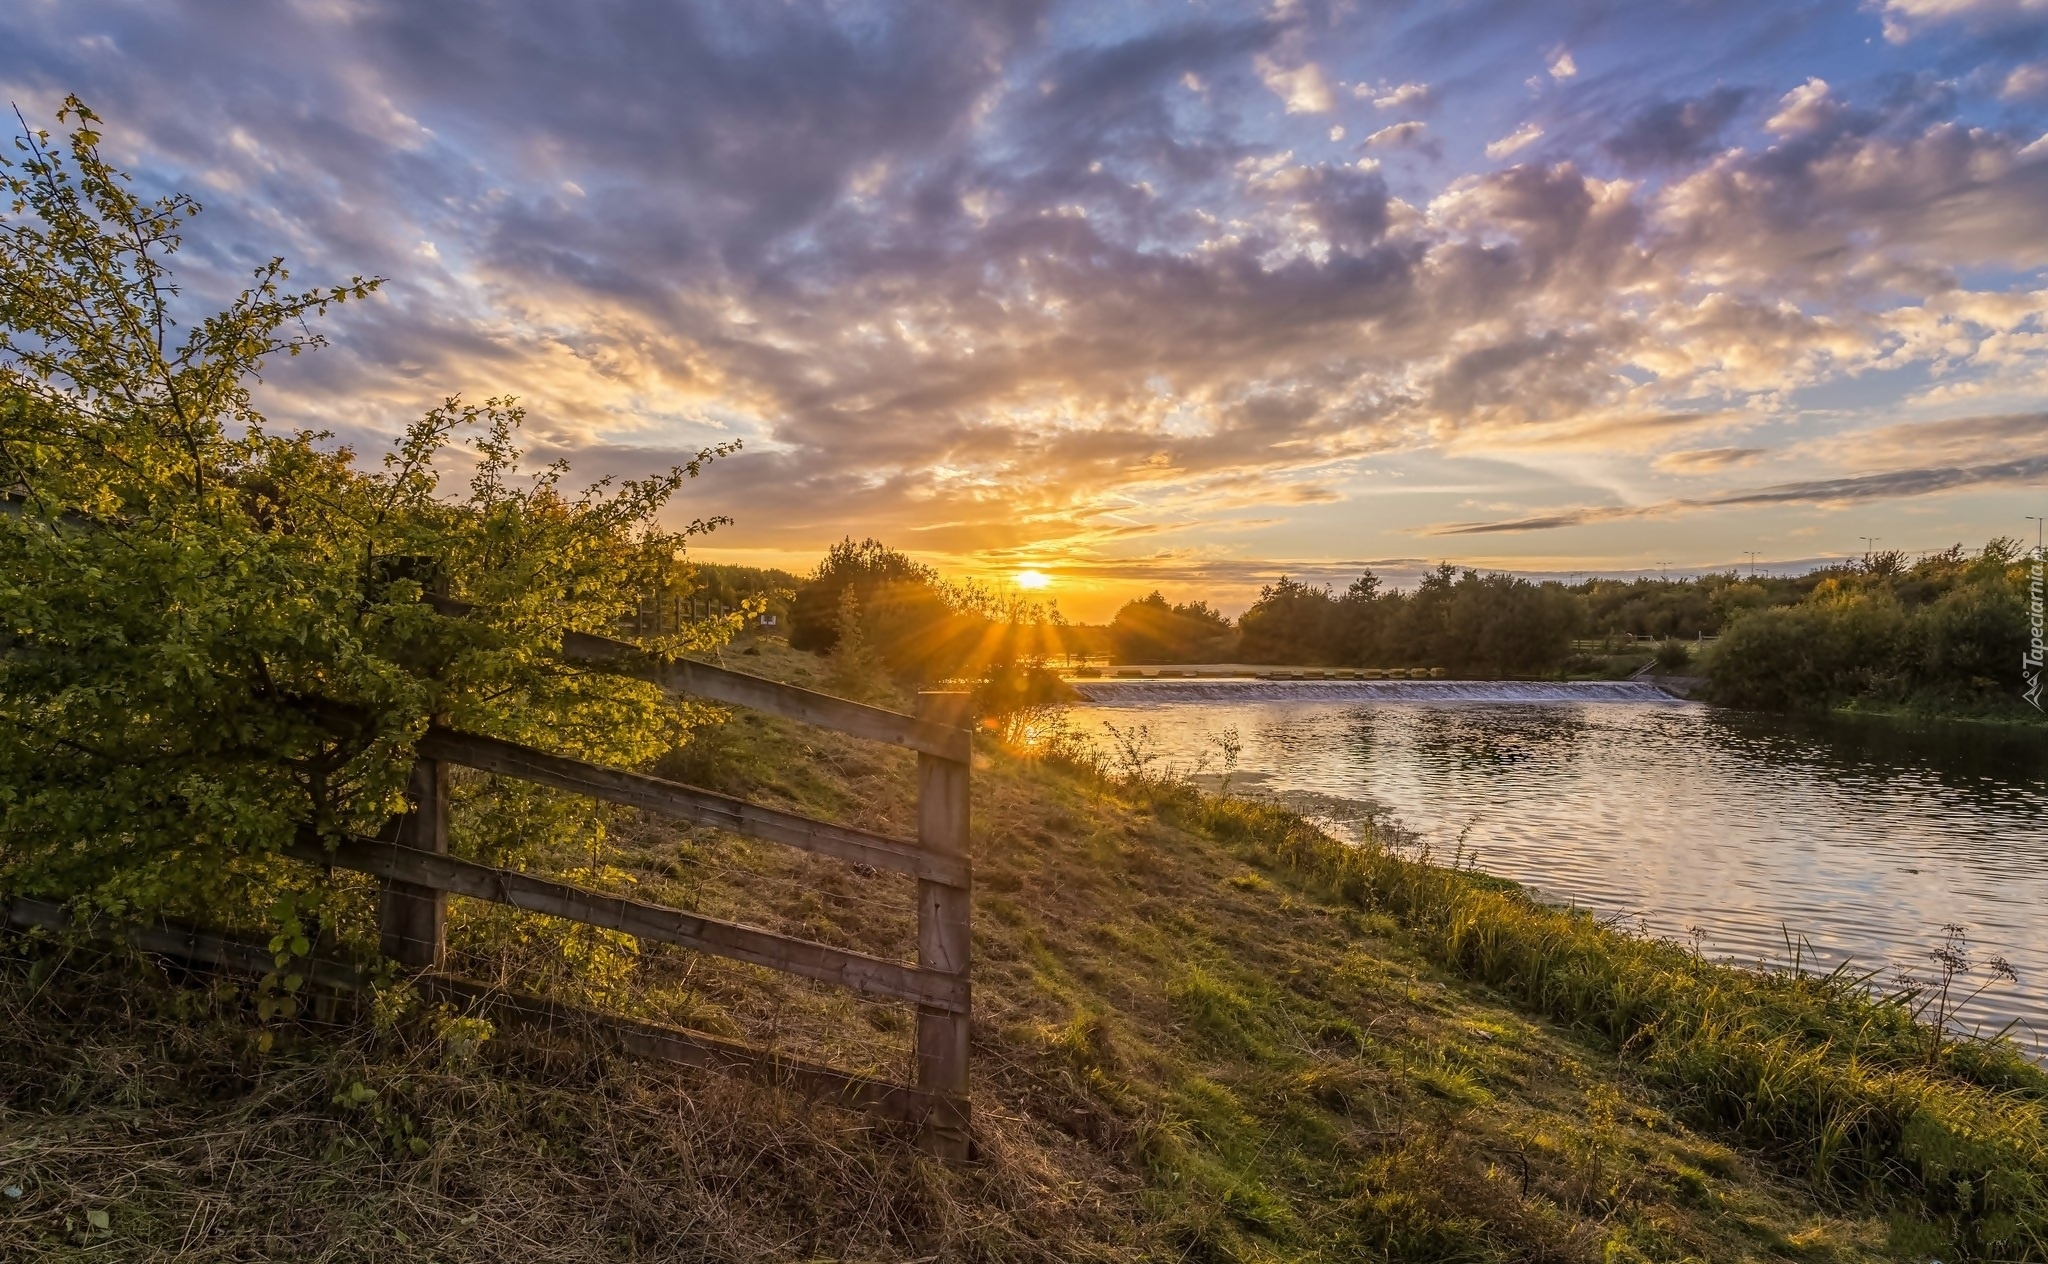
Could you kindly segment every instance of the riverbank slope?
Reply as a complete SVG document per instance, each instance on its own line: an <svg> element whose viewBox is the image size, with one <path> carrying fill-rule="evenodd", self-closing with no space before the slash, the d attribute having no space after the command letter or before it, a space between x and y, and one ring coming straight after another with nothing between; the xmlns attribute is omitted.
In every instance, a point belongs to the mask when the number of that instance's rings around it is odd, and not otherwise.
<svg viewBox="0 0 2048 1264"><path fill-rule="evenodd" d="M1160 782L1121 782L989 745L975 768L977 1165L949 1173L864 1120L700 1073L540 1052L394 1003L334 1024L260 1019L242 989L79 948L10 942L0 972L0 1055L12 1068L0 1123L1 1247L7 1258L220 1259L1676 1260L1953 1258L1954 1245L2007 1259L2042 1257L2048 1080L2006 1052L1946 1045L1835 980L1758 979L1531 904L1502 883L1336 844L1288 813ZM464 971L895 1076L908 1064L906 1016L778 976L456 904L452 937ZM602 855L559 858L583 880L852 947L902 955L913 921L898 880L698 830L622 815ZM665 774L867 826L908 831L913 797L907 756L741 714L670 759ZM733 665L818 685L825 666L771 643Z"/></svg>

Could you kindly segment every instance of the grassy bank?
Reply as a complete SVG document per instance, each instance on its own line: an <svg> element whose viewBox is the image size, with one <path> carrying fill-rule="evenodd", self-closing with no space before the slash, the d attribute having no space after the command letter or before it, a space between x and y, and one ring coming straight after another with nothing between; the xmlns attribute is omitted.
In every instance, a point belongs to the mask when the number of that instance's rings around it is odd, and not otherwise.
<svg viewBox="0 0 2048 1264"><path fill-rule="evenodd" d="M718 1078L540 1048L387 998L373 1010L262 1018L247 990L78 947L11 941L0 964L0 1058L13 1069L1 1101L0 1237L8 1259L867 1260L1639 1260L2048 1258L2048 1079L2007 1052L1944 1043L1836 979L1760 978L1615 934L1487 879L1338 844L1281 810L1158 784L1120 784L990 747L976 761L976 1109L980 1162L962 1173L931 1168L885 1127ZM453 943L464 971L900 1077L909 1062L907 1014L780 976L456 902ZM619 815L600 851L553 858L581 880L874 952L906 955L914 929L907 882L692 828ZM745 714L668 760L667 774L870 827L911 828L908 757ZM818 661L770 646L745 666L786 678L821 679Z"/></svg>

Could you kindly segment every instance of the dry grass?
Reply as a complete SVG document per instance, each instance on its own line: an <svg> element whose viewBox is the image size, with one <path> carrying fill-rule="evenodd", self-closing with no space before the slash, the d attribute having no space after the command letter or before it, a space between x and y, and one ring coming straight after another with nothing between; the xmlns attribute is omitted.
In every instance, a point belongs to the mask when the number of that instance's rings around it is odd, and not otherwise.
<svg viewBox="0 0 2048 1264"><path fill-rule="evenodd" d="M0 1256L8 1259L333 1260L902 1259L907 1242L948 1258L1037 1259L1116 1257L1088 1246L1115 1238L1066 1178L999 1116L984 1125L988 1164L962 1174L939 1170L856 1118L722 1078L630 1063L596 1063L507 1048L481 1065L450 1065L435 1041L306 1026L262 1054L236 996L175 990L178 980L142 978L112 962L56 979L30 999L18 973L7 993L9 1089L0 1160L7 1183L24 1188L0 1222ZM87 1218L96 1210L109 1217L103 1234Z"/></svg>

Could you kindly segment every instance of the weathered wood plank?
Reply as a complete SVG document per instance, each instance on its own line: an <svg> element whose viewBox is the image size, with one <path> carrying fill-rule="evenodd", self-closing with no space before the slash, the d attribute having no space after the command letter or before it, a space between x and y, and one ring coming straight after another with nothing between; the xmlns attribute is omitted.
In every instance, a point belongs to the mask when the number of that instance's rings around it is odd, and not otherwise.
<svg viewBox="0 0 2048 1264"><path fill-rule="evenodd" d="M918 759L918 840L927 850L966 858L970 833L970 764L920 752ZM919 881L918 961L921 967L954 975L967 987L971 959L971 891L969 886ZM928 1093L965 1097L968 1089L971 1018L967 1007L955 1013L921 1004L916 1027L916 1084ZM971 1147L964 1114L957 1120L933 1118L924 1130L923 1147L944 1161L964 1162ZM938 723L957 723L965 714L971 699L965 693L927 692L918 698L922 714Z"/></svg>
<svg viewBox="0 0 2048 1264"><path fill-rule="evenodd" d="M960 762L971 760L971 735L963 728L911 716L692 660L652 658L628 643L582 633L568 633L563 640L564 657L587 662L612 664L616 669L674 692L758 710Z"/></svg>
<svg viewBox="0 0 2048 1264"><path fill-rule="evenodd" d="M964 857L930 851L913 842L821 821L655 777L605 767L486 736L433 727L416 746L424 758L452 762L779 843L936 882L966 887L971 869Z"/></svg>
<svg viewBox="0 0 2048 1264"><path fill-rule="evenodd" d="M439 968L445 952L446 896L437 890L387 878L379 895L380 946L384 956L412 968ZM395 837L401 845L426 852L448 852L449 786L445 767L437 760L426 757L415 760L408 788L409 810L396 821Z"/></svg>
<svg viewBox="0 0 2048 1264"><path fill-rule="evenodd" d="M265 946L191 928L141 925L131 925L96 930L86 926L85 931L104 941L118 943L188 962L247 974L264 975L276 968L274 957ZM58 903L17 896L6 901L5 924L18 929L42 928L63 933L80 929ZM301 973L316 984L351 990L360 987L364 977L358 969L345 963L319 959L293 961L289 971Z"/></svg>
<svg viewBox="0 0 2048 1264"><path fill-rule="evenodd" d="M308 833L286 852L314 864L328 864L631 934L640 938L667 942L841 986L873 996L913 1002L951 1012L965 1012L969 993L965 978L556 882L382 841L350 837L338 840L332 851Z"/></svg>

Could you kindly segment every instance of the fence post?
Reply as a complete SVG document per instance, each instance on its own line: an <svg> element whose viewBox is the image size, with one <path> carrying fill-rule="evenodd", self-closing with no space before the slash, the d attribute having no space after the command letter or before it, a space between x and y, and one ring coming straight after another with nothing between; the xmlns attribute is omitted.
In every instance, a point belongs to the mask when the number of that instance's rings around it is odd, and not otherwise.
<svg viewBox="0 0 2048 1264"><path fill-rule="evenodd" d="M969 1152L967 1100L971 1014L919 1006L916 1039L916 1086L934 1095L944 1095L959 1104L957 1110L941 1109L927 1118L919 1141L922 1148L945 1162L965 1162ZM918 756L918 838L923 848L965 857L969 839L969 764L920 752ZM971 888L922 879L918 883L919 965L967 976L971 953ZM918 697L921 717L962 727L968 725L970 695L959 692L925 692Z"/></svg>
<svg viewBox="0 0 2048 1264"><path fill-rule="evenodd" d="M445 945L446 895L434 889L388 879L383 882L380 909L381 952L387 957L411 968L436 968L441 964ZM421 759L415 762L407 792L412 806L398 821L396 840L401 845L443 854L448 851L448 768L442 761Z"/></svg>

